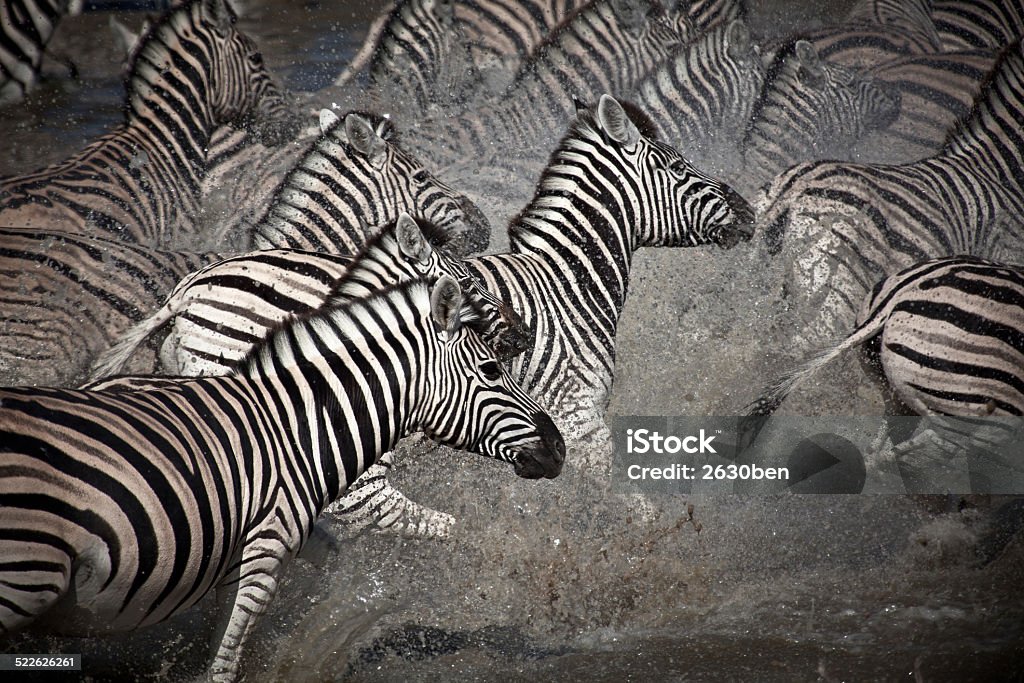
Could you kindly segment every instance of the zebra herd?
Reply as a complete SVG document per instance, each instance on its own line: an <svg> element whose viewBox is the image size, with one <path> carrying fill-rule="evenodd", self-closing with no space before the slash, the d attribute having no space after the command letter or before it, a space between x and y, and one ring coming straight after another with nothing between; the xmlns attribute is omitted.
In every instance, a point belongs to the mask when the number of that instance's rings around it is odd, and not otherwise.
<svg viewBox="0 0 1024 683"><path fill-rule="evenodd" d="M846 21L797 35L764 38L739 0L399 0L371 26L366 44L336 81L353 106L340 114L329 96L284 92L226 0L175 2L129 49L123 123L64 161L0 181L0 378L21 387L0 391L0 634L29 626L85 634L134 629L168 619L215 590L224 607L210 672L215 680L234 680L246 640L281 582L281 573L329 507L351 521L428 537L447 537L454 518L409 500L386 481L392 450L410 432L510 463L520 478L555 478L564 463L602 481L611 476L610 432L604 420L615 376L617 329L627 301L634 256L641 247L717 247L752 251L782 271L781 296L806 328L789 325L787 351L833 345L769 386L749 407L755 417L773 414L799 382L854 345L870 346L895 397L916 414L975 417L1024 415L1024 13L1019 3L855 0ZM31 90L56 17L78 10L77 3L2 0L0 93L14 100ZM452 188L494 170L537 181L507 224L507 252L487 253L494 209Z"/></svg>

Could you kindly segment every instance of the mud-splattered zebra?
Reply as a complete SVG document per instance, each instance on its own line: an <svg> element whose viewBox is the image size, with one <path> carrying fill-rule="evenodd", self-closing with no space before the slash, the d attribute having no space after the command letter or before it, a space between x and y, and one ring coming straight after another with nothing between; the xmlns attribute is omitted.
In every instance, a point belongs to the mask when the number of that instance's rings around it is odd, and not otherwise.
<svg viewBox="0 0 1024 683"><path fill-rule="evenodd" d="M820 162L798 165L781 174L766 188L758 207L770 251L780 251L786 271L786 292L797 315L803 317L804 332L793 341L798 345L815 346L844 332L854 318L860 300L876 280L921 260L949 255L970 255L1008 263L1024 261L1024 136L1024 58L1020 42L1003 52L975 103L971 117L958 126L941 153L914 163L894 166Z"/></svg>
<svg viewBox="0 0 1024 683"><path fill-rule="evenodd" d="M54 631L82 635L136 629L168 619L216 590L225 608L214 636L216 651L208 673L214 681L236 680L245 644L280 584L283 570L307 539L319 514L364 470L408 432L421 431L441 442L511 463L521 478L557 477L564 459L564 443L550 418L517 386L472 328L475 312L465 305L457 282L445 278L431 288L420 280L353 303L332 307L280 330L232 376L175 381L143 390L91 391L26 388L0 391L0 633L7 635L35 622Z"/></svg>
<svg viewBox="0 0 1024 683"><path fill-rule="evenodd" d="M932 0L932 16L944 50L977 48L1000 49L1014 42L1024 34L1024 4L1019 0Z"/></svg>
<svg viewBox="0 0 1024 683"><path fill-rule="evenodd" d="M18 102L36 86L47 46L61 19L66 16L77 14L81 11L83 0L6 0L0 3L0 105Z"/></svg>
<svg viewBox="0 0 1024 683"><path fill-rule="evenodd" d="M162 248L196 248L201 188L211 136L218 124L249 127L269 143L281 142L291 131L291 121L281 95L252 40L234 28L235 15L224 0L194 0L169 12L149 30L136 51L126 83L125 122L66 160L34 172L0 180L0 224L42 230L85 233Z"/></svg>

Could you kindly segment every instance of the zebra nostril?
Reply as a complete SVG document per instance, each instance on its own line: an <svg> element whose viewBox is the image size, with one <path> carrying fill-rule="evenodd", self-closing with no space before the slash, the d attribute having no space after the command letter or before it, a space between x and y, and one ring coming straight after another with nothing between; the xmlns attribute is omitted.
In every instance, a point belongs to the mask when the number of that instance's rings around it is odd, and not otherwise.
<svg viewBox="0 0 1024 683"><path fill-rule="evenodd" d="M565 458L565 445L564 440L558 428L546 413L538 412L533 416L541 439L551 455L554 466L545 476L553 477L559 473Z"/></svg>
<svg viewBox="0 0 1024 683"><path fill-rule="evenodd" d="M460 232L460 253L464 256L484 251L489 245L491 229L490 223L480 208L467 197L463 195L458 199L458 205L463 214L464 227Z"/></svg>

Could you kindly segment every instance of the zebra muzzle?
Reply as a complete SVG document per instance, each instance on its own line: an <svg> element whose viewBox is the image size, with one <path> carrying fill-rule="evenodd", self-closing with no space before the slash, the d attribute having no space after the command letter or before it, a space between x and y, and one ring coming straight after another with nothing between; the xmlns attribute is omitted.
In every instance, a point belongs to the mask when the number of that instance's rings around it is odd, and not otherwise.
<svg viewBox="0 0 1024 683"><path fill-rule="evenodd" d="M753 207L739 194L727 186L723 186L723 192L731 214L732 222L723 226L712 235L712 240L721 248L730 249L736 246L741 242L746 242L750 240L754 233L755 213Z"/></svg>
<svg viewBox="0 0 1024 683"><path fill-rule="evenodd" d="M507 361L521 354L533 346L535 335L534 330L525 324L516 311L506 304L500 307L501 318L506 327L499 335L495 345L495 352L500 361Z"/></svg>
<svg viewBox="0 0 1024 683"><path fill-rule="evenodd" d="M539 440L533 444L519 449L513 464L516 475L527 479L554 478L560 474L565 456L565 444L560 432L555 424L547 414L540 412L534 414L533 418L537 426Z"/></svg>

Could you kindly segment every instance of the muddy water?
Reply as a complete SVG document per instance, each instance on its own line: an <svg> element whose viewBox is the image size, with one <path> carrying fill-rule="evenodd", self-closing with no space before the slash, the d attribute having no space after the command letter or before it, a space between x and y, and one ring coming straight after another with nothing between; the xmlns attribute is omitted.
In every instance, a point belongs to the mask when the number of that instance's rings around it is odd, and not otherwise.
<svg viewBox="0 0 1024 683"><path fill-rule="evenodd" d="M341 545L318 564L295 562L244 663L249 680L453 681L703 681L1020 680L1024 675L1024 546L1019 539L987 566L976 567L974 549L985 528L984 510L946 511L944 501L892 496L660 496L643 515L628 498L570 468L557 481L522 482L498 464L435 448L400 460L394 481L411 497L459 518L454 538L446 544L351 532L336 523ZM778 271L754 246L734 249L648 250L637 255L628 306L620 327L617 376L610 414L720 415L737 413L786 355L785 311L777 296ZM121 106L116 47L93 37L106 30L107 15L89 15L69 23L58 44L76 56L82 82L52 79L24 106L0 112L5 130L0 150L0 172L23 170L62 157L114 122ZM255 3L243 21L289 89L312 90L328 84L357 46L377 3L296 3L279 0ZM206 605L166 624L129 636L92 640L27 640L18 651L82 652L83 675L93 680L186 680L203 671L211 612ZM882 399L852 358L839 363L786 406L794 414L879 414ZM813 13L791 2L754 5L756 25L767 34L816 20L839 8L819 5ZM479 188L467 187L497 224L513 210Z"/></svg>

